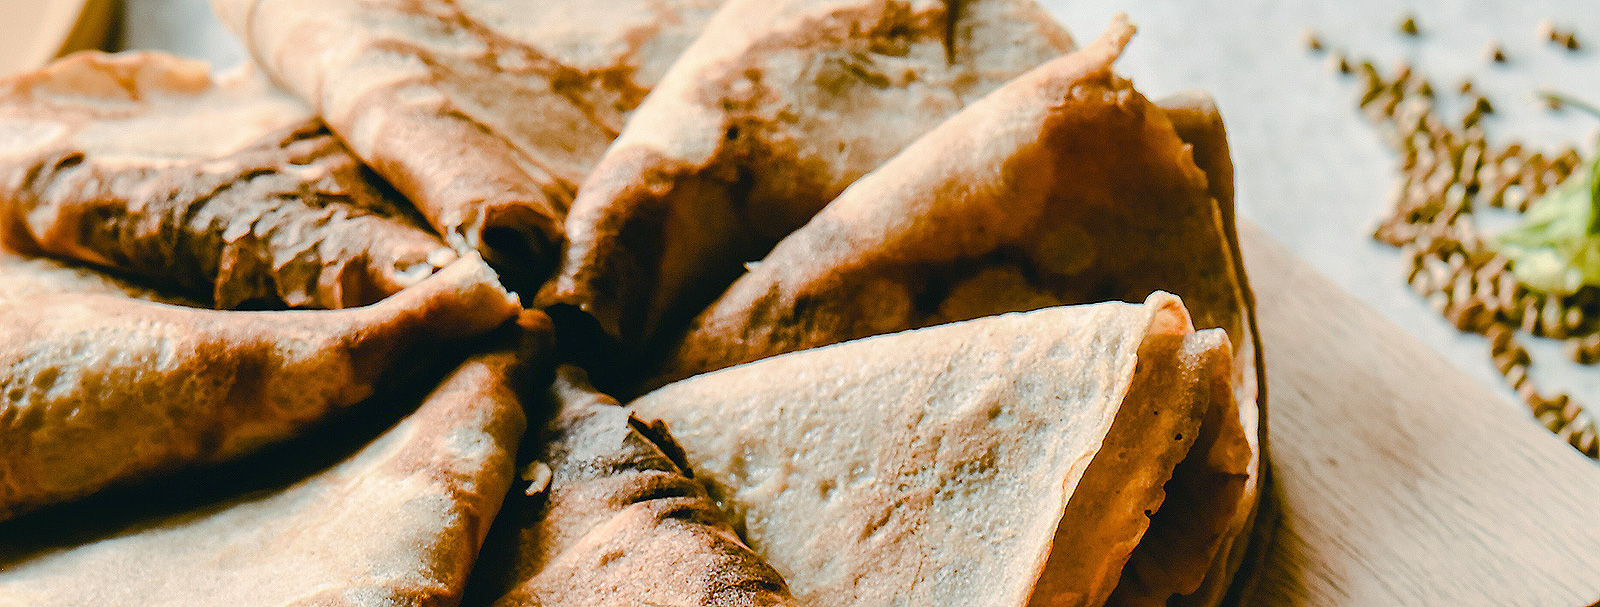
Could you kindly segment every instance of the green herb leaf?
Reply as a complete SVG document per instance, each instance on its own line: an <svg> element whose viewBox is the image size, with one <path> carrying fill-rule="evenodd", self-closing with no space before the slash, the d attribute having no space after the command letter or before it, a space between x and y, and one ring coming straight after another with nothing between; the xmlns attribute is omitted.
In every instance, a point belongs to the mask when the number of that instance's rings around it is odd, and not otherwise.
<svg viewBox="0 0 1600 607"><path fill-rule="evenodd" d="M1555 188L1533 201L1522 224L1499 235L1495 241L1499 252L1511 260L1511 270L1518 280L1531 289L1555 295L1570 295L1585 285L1600 286L1600 208L1600 152L1591 161L1578 169ZM1558 94L1544 93L1551 101L1580 108L1600 116L1600 109Z"/></svg>

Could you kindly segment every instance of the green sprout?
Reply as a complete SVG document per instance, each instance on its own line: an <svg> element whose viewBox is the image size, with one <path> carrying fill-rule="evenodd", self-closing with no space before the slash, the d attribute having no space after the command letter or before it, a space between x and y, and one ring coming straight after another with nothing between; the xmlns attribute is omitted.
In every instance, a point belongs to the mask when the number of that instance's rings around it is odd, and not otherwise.
<svg viewBox="0 0 1600 607"><path fill-rule="evenodd" d="M1531 289L1559 296L1571 295L1585 285L1600 286L1600 178L1600 152L1592 159L1579 167L1561 183L1532 202L1522 224L1499 235L1496 240L1500 253L1511 260L1511 270L1518 280ZM1542 92L1541 96L1553 107L1571 106L1600 118L1600 109L1585 102L1554 92Z"/></svg>

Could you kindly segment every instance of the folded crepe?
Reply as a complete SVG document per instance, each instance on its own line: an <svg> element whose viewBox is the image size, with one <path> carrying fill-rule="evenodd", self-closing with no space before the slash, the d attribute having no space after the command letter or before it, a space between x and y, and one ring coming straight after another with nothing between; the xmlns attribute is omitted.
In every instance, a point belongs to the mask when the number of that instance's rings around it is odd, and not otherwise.
<svg viewBox="0 0 1600 607"><path fill-rule="evenodd" d="M659 334L677 330L742 271L744 262L760 258L781 238L803 224L848 185L959 109L1027 70L1072 49L1070 36L1034 0L732 0L723 7L640 107L580 189L566 223L569 244L556 279L544 287L540 303L573 305L595 317L604 332L620 343L624 355Z"/></svg>
<svg viewBox="0 0 1600 607"><path fill-rule="evenodd" d="M704 605L750 606L797 605L782 578L743 543L682 460L682 451L660 425L648 426L589 385L582 371L570 366L559 368L552 394L554 413L542 431L529 437L537 453L524 467L525 491L512 493L495 525L473 580L500 607L543 605L646 605L696 607Z"/></svg>
<svg viewBox="0 0 1600 607"><path fill-rule="evenodd" d="M384 371L407 351L477 336L505 322L520 310L516 298L507 294L481 259L471 254L417 285L372 306L335 311L227 312L184 308L120 297L71 294L0 301L0 324L7 339L0 341L0 512L0 521L42 505L84 496L110 485L200 463L219 462L284 438L324 416L370 396Z"/></svg>
<svg viewBox="0 0 1600 607"><path fill-rule="evenodd" d="M786 238L695 320L683 340L670 350L648 386L778 354L876 334L1008 312L1113 299L1137 302L1158 288L1180 294L1200 328L1224 328L1233 344L1234 401L1252 453L1239 472L1247 475L1246 502L1254 505L1261 485L1258 344L1233 227L1231 168L1222 124L1207 99L1175 98L1170 112L1151 103L1109 69L1134 30L1119 17L1106 34L1082 50L1040 66L962 111L846 190L809 223ZM1234 519L1230 536L1238 538L1209 580L1226 580L1243 560L1254 507ZM1227 588L1211 581L1191 594L1197 604L1215 603Z"/></svg>
<svg viewBox="0 0 1600 607"><path fill-rule="evenodd" d="M392 605L439 606L458 604L482 540L515 476L514 459L526 422L518 394L519 356L510 350L478 355L461 365L398 423L378 425L363 440L345 441L343 427L330 441L351 443L329 454L305 459L301 453L323 451L327 440L304 444L215 479L201 478L169 504L150 510L143 501L75 504L71 516L13 521L33 523L0 545L0 606L32 607L98 605L191 606ZM190 492L223 497L185 508ZM150 488L159 502L173 489Z"/></svg>
<svg viewBox="0 0 1600 607"><path fill-rule="evenodd" d="M735 516L752 548L782 574L799 601L814 605L1068 606L1189 604L1233 535L1232 521L1250 508L1243 469L1252 455L1231 393L1229 342L1220 330L1195 331L1179 299L1158 291L1141 304L1107 303L1012 314L875 337L780 356L672 383L628 405L642 419L664 421L676 436L697 476Z"/></svg>
<svg viewBox="0 0 1600 607"><path fill-rule="evenodd" d="M417 283L455 258L455 254L348 152L307 108L248 67L213 79L207 64L149 51L110 55L88 51L60 60L43 69L0 82L0 245L25 254L53 256L110 269L172 288L220 308L285 306L335 308L368 304Z"/></svg>
<svg viewBox="0 0 1600 607"><path fill-rule="evenodd" d="M183 306L196 307L197 303L187 299L167 294L97 270L73 265L49 258L20 256L0 248L0 300L15 300L55 294L82 294L118 296Z"/></svg>
<svg viewBox="0 0 1600 607"><path fill-rule="evenodd" d="M551 3L517 3L504 0L212 0L219 15L272 76L309 103L360 156L416 205L448 242L459 248L479 248L504 271L522 271L539 281L554 265L562 237L561 219L583 177L674 57L693 40L720 0L615 0Z"/></svg>

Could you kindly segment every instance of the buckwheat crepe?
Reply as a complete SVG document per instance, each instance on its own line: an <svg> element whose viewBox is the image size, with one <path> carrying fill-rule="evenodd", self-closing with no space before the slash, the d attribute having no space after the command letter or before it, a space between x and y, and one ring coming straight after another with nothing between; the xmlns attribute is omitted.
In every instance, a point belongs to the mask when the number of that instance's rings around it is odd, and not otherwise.
<svg viewBox="0 0 1600 607"><path fill-rule="evenodd" d="M458 604L484 535L515 476L514 458L525 424L516 378L517 354L505 350L470 358L399 422L327 466L251 492L252 480L223 479L248 491L189 511L119 516L120 505L102 503L63 524L20 532L31 541L0 546L0 605L33 607L99 605L189 606L394 605L439 606ZM245 478L274 477L291 457L256 461ZM85 541L77 527L86 519L109 518L113 523Z"/></svg>
<svg viewBox="0 0 1600 607"><path fill-rule="evenodd" d="M593 316L627 354L659 334L676 331L741 272L743 262L760 258L781 238L801 225L846 187L960 108L1031 68L1072 49L1070 36L1034 0L733 0L724 6L646 99L580 189L566 222L569 241L559 274L541 293L541 303L573 305Z"/></svg>
<svg viewBox="0 0 1600 607"><path fill-rule="evenodd" d="M372 306L335 311L227 312L178 307L115 296L73 294L0 300L0 324L7 339L0 341L0 503L0 521L39 506L83 496L114 484L196 464L222 461L285 438L326 415L367 398L388 366L417 347L458 341L487 332L518 313L518 300L506 293L480 258L471 254L417 285Z"/></svg>
<svg viewBox="0 0 1600 607"><path fill-rule="evenodd" d="M512 588L493 604L499 607L534 605L710 605L743 606L797 605L781 577L743 543L683 462L681 450L662 426L645 424L589 385L582 371L570 366L560 368L552 391L554 415L535 438L537 456L524 467L525 492L513 493L496 524L473 583L489 585L492 577Z"/></svg>
<svg viewBox="0 0 1600 607"><path fill-rule="evenodd" d="M677 437L697 475L735 516L752 548L784 576L797 599L811 605L1165 605L1169 597L1197 590L1231 532L1232 521L1248 509L1243 469L1251 455L1230 386L1230 346L1220 330L1195 332L1179 299L1158 291L1141 304L1107 303L1011 314L858 340L784 355L691 378L654 391L628 405L642 419L662 419Z"/></svg>
<svg viewBox="0 0 1600 607"><path fill-rule="evenodd" d="M1199 327L1226 329L1236 357L1232 386L1251 455L1236 472L1247 476L1246 503L1255 504L1261 483L1256 338L1232 223L1231 165L1221 124L1204 100L1174 101L1174 111L1188 137L1198 142L1207 171L1196 165L1196 148L1180 137L1168 112L1148 101L1109 69L1134 30L1121 20L1085 49L1041 66L972 105L851 186L804 227L791 234L699 316L647 386L782 353L887 332L1040 307L1116 299L1138 301L1155 289L1169 290L1183 297ZM1194 604L1215 604L1244 554L1253 506L1232 522L1227 562L1200 587L1184 592Z"/></svg>
<svg viewBox="0 0 1600 607"><path fill-rule="evenodd" d="M369 304L424 279L457 256L349 153L305 106L248 68L213 78L206 64L151 51L108 55L89 51L58 61L43 69L0 82L0 244L24 254L53 256L137 276L221 308L281 306L335 308Z"/></svg>
<svg viewBox="0 0 1600 607"><path fill-rule="evenodd" d="M1233 167L1224 124L1213 100L1203 91L1187 91L1161 99L1157 103L1172 122L1178 136L1191 147L1196 165L1207 175L1209 193L1218 204L1222 236L1226 237L1233 269L1230 275L1238 281L1236 298L1243 304L1243 312L1237 319L1241 334L1234 337L1235 361L1235 395L1255 456L1249 469L1251 478L1246 488L1254 501L1269 483L1264 459L1266 432L1266 390L1260 379L1265 377L1265 367L1261 355L1260 334L1256 331L1255 302L1244 268L1236 228L1233 185ZM1244 520L1236 521L1241 535L1227 549L1227 557L1214 560L1214 571L1208 575L1206 587L1192 595L1187 605L1217 604L1231 588L1222 583L1244 566L1247 558L1259 563L1265 554L1264 547L1272 525L1256 525L1257 510L1253 508Z"/></svg>
<svg viewBox="0 0 1600 607"><path fill-rule="evenodd" d="M363 159L415 204L453 247L480 249L504 270L527 273L526 280L542 280L555 263L562 237L561 220L580 182L669 63L693 40L720 0L620 0L516 3L503 0L213 0L217 13L273 77L310 104Z"/></svg>
<svg viewBox="0 0 1600 607"><path fill-rule="evenodd" d="M167 294L97 270L73 265L49 258L20 256L0 248L0 300L14 300L54 294L84 294L118 296L183 306L196 307L196 302Z"/></svg>

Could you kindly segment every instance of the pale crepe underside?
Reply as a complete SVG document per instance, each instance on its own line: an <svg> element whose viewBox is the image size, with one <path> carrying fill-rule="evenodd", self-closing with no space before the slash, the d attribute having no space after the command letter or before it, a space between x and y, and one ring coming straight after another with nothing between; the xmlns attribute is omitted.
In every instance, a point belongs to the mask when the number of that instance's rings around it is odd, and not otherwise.
<svg viewBox="0 0 1600 607"><path fill-rule="evenodd" d="M456 256L356 161L304 106L250 68L213 79L206 64L152 51L111 55L84 52L0 84L0 243L24 253L59 257L136 276L226 309L242 305L335 308L368 304L425 278Z"/></svg>
<svg viewBox="0 0 1600 607"><path fill-rule="evenodd" d="M723 7L642 104L579 191L566 223L569 242L558 277L544 288L540 301L573 305L594 316L629 356L660 333L675 331L737 276L743 262L758 258L851 183L957 110L1034 66L1073 49L1069 35L1034 0L733 0Z"/></svg>
<svg viewBox="0 0 1600 607"><path fill-rule="evenodd" d="M516 360L510 352L478 356L461 366L410 415L341 462L287 486L248 494L194 511L132 522L126 529L101 539L58 549L17 554L15 545L0 549L0 606L13 607L108 605L185 606L397 605L438 606L457 604L483 536L514 476L513 459L526 422L509 375Z"/></svg>
<svg viewBox="0 0 1600 607"><path fill-rule="evenodd" d="M689 463L742 525L750 545L784 575L798 600L815 605L894 604L1022 606L1032 597L1041 604L1100 605L1118 583L1124 563L1145 534L1146 511L1160 508L1163 486L1192 446L1207 439L1202 422L1225 426L1230 410L1227 340L1215 332L1194 333L1178 300L1157 292L1143 305L1111 303L1007 315L866 339L785 355L684 380L648 394L628 405L643 419L663 419L684 447ZM1183 513L1179 527L1198 526L1218 535L1240 503L1206 494L1193 496L1210 511ZM1204 468L1210 450L1201 444L1185 466ZM1167 547L1138 545L1157 559L1172 556ZM1201 490L1227 495L1228 486Z"/></svg>

